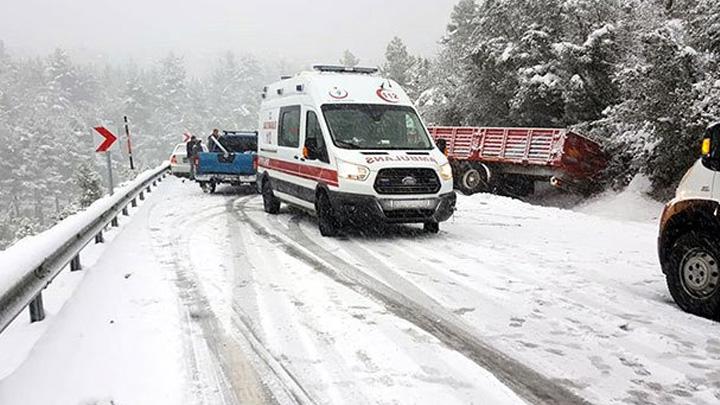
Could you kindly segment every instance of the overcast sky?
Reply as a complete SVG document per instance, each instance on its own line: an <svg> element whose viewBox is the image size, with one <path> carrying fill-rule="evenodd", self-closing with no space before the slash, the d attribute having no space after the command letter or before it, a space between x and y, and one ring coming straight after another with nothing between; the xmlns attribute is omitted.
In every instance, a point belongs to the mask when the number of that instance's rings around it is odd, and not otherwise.
<svg viewBox="0 0 720 405"><path fill-rule="evenodd" d="M44 54L59 46L68 49L76 56L100 60L121 61L130 57L138 63L157 61L166 51L175 50L183 54L191 65L202 65L202 61L228 50L253 53L266 60L286 59L293 63L336 62L344 49L349 49L367 64L379 64L382 60L385 46L394 35L401 36L413 53L430 56L437 50L437 42L444 33L453 5L459 0L215 0L193 1L171 0L0 0L0 37L11 51L27 54Z"/></svg>

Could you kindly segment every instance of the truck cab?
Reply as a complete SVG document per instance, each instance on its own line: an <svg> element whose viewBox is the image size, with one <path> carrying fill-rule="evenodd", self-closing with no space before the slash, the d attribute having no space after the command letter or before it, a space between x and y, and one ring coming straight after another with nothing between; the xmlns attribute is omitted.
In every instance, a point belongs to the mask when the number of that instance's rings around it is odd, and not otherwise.
<svg viewBox="0 0 720 405"><path fill-rule="evenodd" d="M313 72L304 72L265 87L260 111L258 163L258 180L265 211L272 214L277 213L281 202L309 210L317 214L320 231L323 236L335 236L344 223L366 224L370 221L397 223L422 223L426 232L439 232L439 222L447 220L454 211L456 198L453 188L452 172L446 156L437 148L407 95L396 82L377 76L375 68L351 68L339 66L315 66Z"/></svg>
<svg viewBox="0 0 720 405"><path fill-rule="evenodd" d="M669 290L674 300L683 310L703 317L720 319L720 123L707 128L702 144L702 156L689 170L680 182L674 198L666 204L661 217L658 242L659 257Z"/></svg>

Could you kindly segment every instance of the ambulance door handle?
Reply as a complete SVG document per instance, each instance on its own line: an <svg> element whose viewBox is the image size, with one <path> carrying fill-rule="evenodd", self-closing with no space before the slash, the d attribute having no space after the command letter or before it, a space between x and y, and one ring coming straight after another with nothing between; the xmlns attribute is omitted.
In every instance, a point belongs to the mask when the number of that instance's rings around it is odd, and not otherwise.
<svg viewBox="0 0 720 405"><path fill-rule="evenodd" d="M295 154L294 159L299 160L304 162L305 160L304 158L300 158L297 154L296 156Z"/></svg>

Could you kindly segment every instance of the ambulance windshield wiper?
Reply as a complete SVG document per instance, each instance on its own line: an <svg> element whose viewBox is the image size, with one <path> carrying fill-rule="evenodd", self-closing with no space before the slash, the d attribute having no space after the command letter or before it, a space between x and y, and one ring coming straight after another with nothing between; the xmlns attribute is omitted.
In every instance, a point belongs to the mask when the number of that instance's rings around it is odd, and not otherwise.
<svg viewBox="0 0 720 405"><path fill-rule="evenodd" d="M339 140L335 140L335 141L338 146L345 147L349 149L359 149L362 147L361 146L347 141Z"/></svg>

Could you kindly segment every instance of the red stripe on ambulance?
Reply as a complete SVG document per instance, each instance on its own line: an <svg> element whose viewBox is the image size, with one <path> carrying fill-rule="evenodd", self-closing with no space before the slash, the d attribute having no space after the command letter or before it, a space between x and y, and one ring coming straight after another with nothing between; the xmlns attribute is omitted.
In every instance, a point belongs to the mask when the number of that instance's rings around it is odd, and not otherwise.
<svg viewBox="0 0 720 405"><path fill-rule="evenodd" d="M265 168L278 171L287 174L311 180L314 180L329 185L337 187L339 185L338 180L337 171L331 170L309 165L302 164L264 157L261 157L258 162L258 166Z"/></svg>

